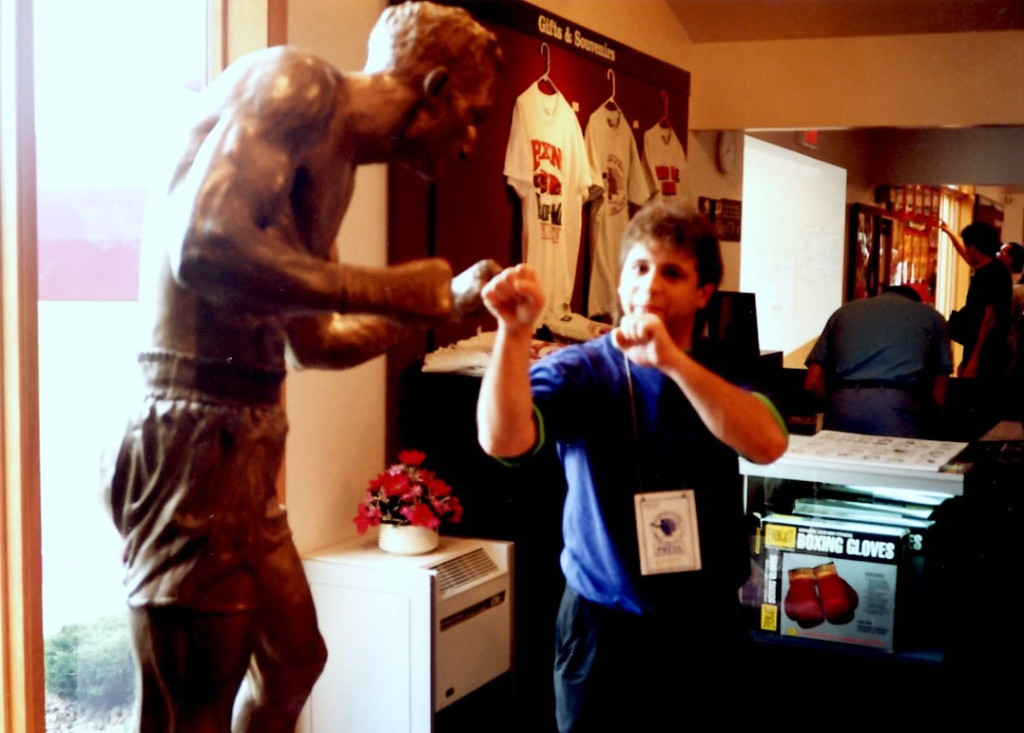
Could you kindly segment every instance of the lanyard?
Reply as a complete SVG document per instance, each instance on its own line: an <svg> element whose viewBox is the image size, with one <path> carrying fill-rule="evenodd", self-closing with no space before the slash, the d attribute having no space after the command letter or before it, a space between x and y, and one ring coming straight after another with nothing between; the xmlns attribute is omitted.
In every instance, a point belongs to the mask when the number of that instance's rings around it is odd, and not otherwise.
<svg viewBox="0 0 1024 733"><path fill-rule="evenodd" d="M641 446L639 438L637 411L635 395L629 360L623 350L623 358L627 381L629 397L632 429L634 441L637 466L637 491L642 493L643 489L641 451Z"/></svg>
<svg viewBox="0 0 1024 733"><path fill-rule="evenodd" d="M698 571L702 568L694 489L684 489L648 493L644 491L642 477L642 446L640 441L635 392L628 357L623 353L629 392L631 416L637 465L637 490L633 497L641 575Z"/></svg>

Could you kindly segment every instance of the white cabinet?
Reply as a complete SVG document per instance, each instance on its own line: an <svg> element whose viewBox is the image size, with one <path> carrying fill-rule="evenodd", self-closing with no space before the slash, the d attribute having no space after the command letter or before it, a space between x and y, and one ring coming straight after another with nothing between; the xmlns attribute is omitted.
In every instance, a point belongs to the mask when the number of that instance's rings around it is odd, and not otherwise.
<svg viewBox="0 0 1024 733"><path fill-rule="evenodd" d="M439 548L428 554L416 556L389 555L379 550L374 539L361 538L313 552L302 559L317 610L319 625L328 648L328 662L299 721L299 733L430 733L435 712L511 669L512 589L512 543L442 536Z"/></svg>

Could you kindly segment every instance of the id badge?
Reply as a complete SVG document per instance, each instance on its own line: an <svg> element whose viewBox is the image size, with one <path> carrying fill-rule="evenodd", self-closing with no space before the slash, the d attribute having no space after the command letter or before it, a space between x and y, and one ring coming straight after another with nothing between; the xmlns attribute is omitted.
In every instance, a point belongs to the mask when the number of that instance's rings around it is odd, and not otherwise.
<svg viewBox="0 0 1024 733"><path fill-rule="evenodd" d="M641 571L642 575L696 571L701 569L701 562L694 490L689 489L640 493L634 495L635 512Z"/></svg>

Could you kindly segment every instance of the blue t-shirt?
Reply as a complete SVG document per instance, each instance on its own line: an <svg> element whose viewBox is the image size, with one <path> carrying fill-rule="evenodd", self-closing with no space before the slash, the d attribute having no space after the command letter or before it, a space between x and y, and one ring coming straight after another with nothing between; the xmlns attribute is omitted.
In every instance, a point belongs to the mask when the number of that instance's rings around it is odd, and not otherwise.
<svg viewBox="0 0 1024 733"><path fill-rule="evenodd" d="M831 382L879 380L906 384L912 386L929 387L936 376L949 374L952 369L951 349L945 320L934 308L893 292L883 292L875 297L851 301L841 307L830 316L822 333L806 360L806 364L819 364Z"/></svg>
<svg viewBox="0 0 1024 733"><path fill-rule="evenodd" d="M750 570L736 452L712 436L678 386L656 369L629 364L634 396L631 404L626 359L606 335L590 342L561 349L533 366L530 374L543 440L553 443L563 466L568 490L564 508L561 565L568 584L580 595L598 604L642 614L693 602L697 595L710 591L735 594ZM639 491L664 491L683 488L695 489L702 564L702 571L648 576L640 576L633 496ZM636 433L633 426L633 407L636 413Z"/></svg>

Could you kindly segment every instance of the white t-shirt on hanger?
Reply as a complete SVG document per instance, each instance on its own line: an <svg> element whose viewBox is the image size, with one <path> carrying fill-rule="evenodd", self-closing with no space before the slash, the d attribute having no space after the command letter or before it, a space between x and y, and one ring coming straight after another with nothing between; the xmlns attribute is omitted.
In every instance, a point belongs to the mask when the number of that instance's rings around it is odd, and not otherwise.
<svg viewBox="0 0 1024 733"><path fill-rule="evenodd" d="M659 123L644 132L643 149L643 161L657 188L657 197L687 207L693 207L695 203L692 196L687 167L687 159L681 143L671 126L662 127Z"/></svg>
<svg viewBox="0 0 1024 733"><path fill-rule="evenodd" d="M577 266L582 226L582 207L597 182L588 162L583 135L576 115L561 94L547 95L534 83L517 98L514 108L503 173L522 201L523 238L523 259L536 270L547 301L547 312L541 319L546 322L569 316Z"/></svg>
<svg viewBox="0 0 1024 733"><path fill-rule="evenodd" d="M629 220L629 202L641 206L655 193L644 171L633 134L623 112L618 108L610 110L603 104L589 116L585 136L587 150L594 173L600 175L603 194L590 205L590 242L592 258L587 313L591 316L613 314L617 309L617 288L621 239Z"/></svg>

